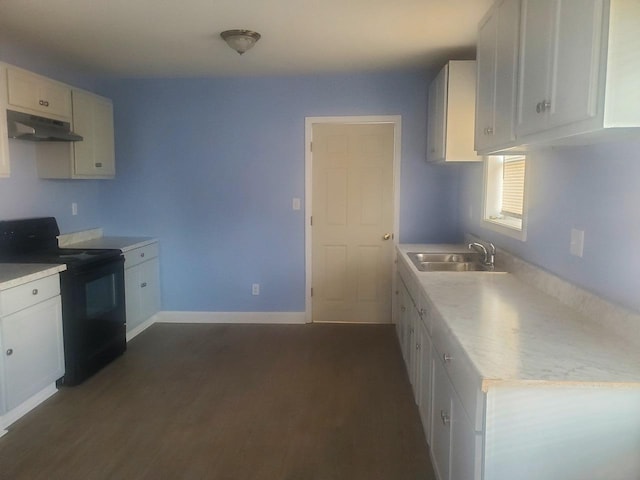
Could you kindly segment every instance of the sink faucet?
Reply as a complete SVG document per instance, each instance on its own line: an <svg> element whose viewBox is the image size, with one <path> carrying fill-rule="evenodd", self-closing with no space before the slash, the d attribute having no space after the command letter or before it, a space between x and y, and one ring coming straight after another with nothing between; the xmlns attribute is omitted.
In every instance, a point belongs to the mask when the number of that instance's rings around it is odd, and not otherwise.
<svg viewBox="0 0 640 480"><path fill-rule="evenodd" d="M488 266L494 267L496 249L493 243L489 242L488 245L489 249L482 244L478 242L474 242L467 245L470 250L475 250L481 253L483 253L484 257L483 263Z"/></svg>

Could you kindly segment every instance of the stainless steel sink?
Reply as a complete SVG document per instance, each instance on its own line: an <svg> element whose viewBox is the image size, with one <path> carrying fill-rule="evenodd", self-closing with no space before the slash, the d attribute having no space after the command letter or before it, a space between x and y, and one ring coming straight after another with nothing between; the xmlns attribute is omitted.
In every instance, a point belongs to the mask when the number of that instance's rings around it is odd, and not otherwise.
<svg viewBox="0 0 640 480"><path fill-rule="evenodd" d="M483 258L481 254L473 252L457 253L431 253L411 252L407 255L419 271L430 272L496 272L493 266L486 265L482 262Z"/></svg>
<svg viewBox="0 0 640 480"><path fill-rule="evenodd" d="M483 257L480 253L473 252L455 253L422 253L412 252L408 254L414 263L419 262L457 263L464 262L481 262Z"/></svg>

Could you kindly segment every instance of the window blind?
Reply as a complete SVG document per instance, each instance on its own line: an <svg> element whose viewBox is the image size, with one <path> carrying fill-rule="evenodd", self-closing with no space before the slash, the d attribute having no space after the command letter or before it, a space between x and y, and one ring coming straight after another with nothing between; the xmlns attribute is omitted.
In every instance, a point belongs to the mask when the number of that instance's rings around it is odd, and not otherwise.
<svg viewBox="0 0 640 480"><path fill-rule="evenodd" d="M502 205L501 210L502 215L521 218L523 213L524 193L525 165L525 156L511 157L505 155L503 165Z"/></svg>

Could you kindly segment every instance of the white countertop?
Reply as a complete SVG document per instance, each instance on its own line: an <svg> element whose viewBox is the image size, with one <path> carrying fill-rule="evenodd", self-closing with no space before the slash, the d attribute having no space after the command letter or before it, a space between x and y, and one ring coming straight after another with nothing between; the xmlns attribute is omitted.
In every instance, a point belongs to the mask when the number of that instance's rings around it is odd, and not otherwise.
<svg viewBox="0 0 640 480"><path fill-rule="evenodd" d="M12 264L0 263L0 290L5 290L11 288L61 272L66 270L66 265L44 264Z"/></svg>
<svg viewBox="0 0 640 480"><path fill-rule="evenodd" d="M522 282L512 274L480 272L419 272L405 254L409 252L467 251L466 245L413 245L399 245L400 256L427 293L430 300L449 331L462 347L482 380L482 387L485 392L493 386L534 384L542 386L567 386L573 384L577 386L611 386L640 388L640 353L633 343L607 329L606 324L600 324L568 307L556 299Z"/></svg>
<svg viewBox="0 0 640 480"><path fill-rule="evenodd" d="M101 249L119 249L123 252L125 252L157 242L157 239L148 237L122 237L105 236L97 238L69 244L64 247L67 248Z"/></svg>

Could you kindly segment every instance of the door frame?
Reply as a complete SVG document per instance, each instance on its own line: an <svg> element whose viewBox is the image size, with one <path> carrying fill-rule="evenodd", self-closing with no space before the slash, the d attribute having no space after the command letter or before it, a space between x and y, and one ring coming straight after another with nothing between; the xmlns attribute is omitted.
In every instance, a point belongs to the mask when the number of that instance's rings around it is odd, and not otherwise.
<svg viewBox="0 0 640 480"><path fill-rule="evenodd" d="M312 323L312 299L311 295L312 273L312 233L311 222L313 182L312 171L312 156L311 146L313 139L313 124L392 124L394 128L393 183L393 235L392 239L394 250L399 237L400 189L401 157L401 115L377 115L375 116L335 116L305 117L305 323ZM395 285L395 264L392 263L391 279L392 291L388 293L392 295Z"/></svg>

